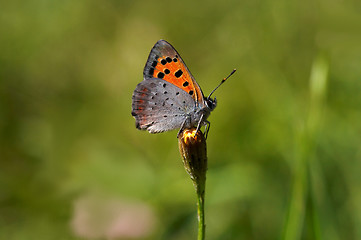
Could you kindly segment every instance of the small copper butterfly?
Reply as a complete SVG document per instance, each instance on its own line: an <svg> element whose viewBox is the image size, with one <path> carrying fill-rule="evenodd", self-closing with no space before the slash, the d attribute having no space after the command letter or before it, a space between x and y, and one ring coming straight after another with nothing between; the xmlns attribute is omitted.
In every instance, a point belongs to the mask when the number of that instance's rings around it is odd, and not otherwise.
<svg viewBox="0 0 361 240"><path fill-rule="evenodd" d="M224 78L221 82L211 93L206 99L202 91L179 54L171 44L164 40L159 40L154 46L151 51L145 66L143 73L144 80L136 86L132 98L132 114L135 118L137 128L143 130L147 130L151 133L157 133L175 129L179 129L178 135L183 129L197 126L197 132L202 125L206 125L206 136L209 130L210 122L206 120L217 105L216 98L212 99L211 96L216 89L229 77L235 72L235 70L226 78Z"/></svg>

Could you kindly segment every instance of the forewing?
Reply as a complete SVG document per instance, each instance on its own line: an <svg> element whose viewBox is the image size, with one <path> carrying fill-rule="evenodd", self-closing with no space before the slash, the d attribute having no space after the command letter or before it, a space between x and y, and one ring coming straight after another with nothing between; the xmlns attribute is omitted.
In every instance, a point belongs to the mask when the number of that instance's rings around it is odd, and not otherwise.
<svg viewBox="0 0 361 240"><path fill-rule="evenodd" d="M196 103L203 103L203 99L204 99L202 91L179 54L174 48L173 46L164 40L159 40L154 46L151 51L146 64L143 74L145 80L153 78L157 78L162 79L178 87L186 92L193 98Z"/></svg>
<svg viewBox="0 0 361 240"><path fill-rule="evenodd" d="M132 99L132 114L136 120L136 126L138 129L147 130L151 133L163 132L175 129L179 129L189 113L195 110L195 102L189 94L163 79L150 78L139 83L134 91Z"/></svg>

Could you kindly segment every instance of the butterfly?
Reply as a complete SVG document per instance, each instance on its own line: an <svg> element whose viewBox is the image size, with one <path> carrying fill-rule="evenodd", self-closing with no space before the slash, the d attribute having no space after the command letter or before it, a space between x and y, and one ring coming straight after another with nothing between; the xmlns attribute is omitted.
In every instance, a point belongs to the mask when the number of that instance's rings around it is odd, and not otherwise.
<svg viewBox="0 0 361 240"><path fill-rule="evenodd" d="M179 129L178 135L186 128L197 127L197 132L203 124L206 128L205 131L207 136L210 127L210 123L207 119L212 111L216 108L217 104L216 98L212 99L211 96L216 89L230 76L235 72L235 70L216 87L206 99L200 87L190 72L179 54L171 44L164 40L159 40L154 46L150 53L143 72L144 80L135 87L132 98L132 114L136 121L136 127L142 130L146 130L152 133L156 133Z"/></svg>

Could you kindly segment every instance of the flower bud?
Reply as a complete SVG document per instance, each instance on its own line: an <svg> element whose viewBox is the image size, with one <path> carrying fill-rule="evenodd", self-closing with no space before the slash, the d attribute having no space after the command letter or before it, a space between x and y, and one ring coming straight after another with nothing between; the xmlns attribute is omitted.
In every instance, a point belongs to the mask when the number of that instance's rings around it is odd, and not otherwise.
<svg viewBox="0 0 361 240"><path fill-rule="evenodd" d="M206 140L203 133L199 130L197 133L195 128L190 129L185 129L179 134L178 139L180 153L182 157L184 166L187 172L190 176L196 189L197 193L204 194L205 185L206 177L207 163Z"/></svg>

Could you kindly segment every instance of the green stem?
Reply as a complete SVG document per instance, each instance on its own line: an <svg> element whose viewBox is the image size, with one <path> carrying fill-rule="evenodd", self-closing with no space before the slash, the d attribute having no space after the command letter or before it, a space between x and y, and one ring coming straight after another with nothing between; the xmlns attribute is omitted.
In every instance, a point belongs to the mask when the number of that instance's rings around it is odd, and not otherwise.
<svg viewBox="0 0 361 240"><path fill-rule="evenodd" d="M301 236L305 214L305 200L307 192L307 173L306 164L304 157L300 157L302 158L297 159L297 166L295 169L294 177L294 181L292 189L292 193L289 207L288 212L287 220L285 225L284 232L283 240L300 240Z"/></svg>
<svg viewBox="0 0 361 240"><path fill-rule="evenodd" d="M319 190L315 188L316 182L321 182L314 179L318 174L311 171L315 171L314 167L317 162L315 155L315 149L318 132L320 128L322 117L322 112L327 84L328 65L326 59L321 55L314 60L310 78L310 108L308 118L305 122L305 126L301 129L299 137L296 142L296 158L294 170L294 181L292 194L289 207L287 220L285 226L283 240L297 240L301 239L302 235L308 234L313 239L321 239L321 232L317 208L317 203L316 194ZM310 225L304 224L310 222L304 217L309 217L311 221ZM304 227L311 226L307 229Z"/></svg>
<svg viewBox="0 0 361 240"><path fill-rule="evenodd" d="M186 129L180 134L178 138L179 148L182 158L185 169L190 176L193 184L195 188L197 196L197 203L198 225L198 240L205 240L205 225L204 210L205 188L207 165L207 161L206 140L202 132L197 130L195 127L191 129Z"/></svg>
<svg viewBox="0 0 361 240"><path fill-rule="evenodd" d="M198 240L204 240L205 238L205 230L204 211L204 197L205 193L204 189L201 191L197 191L197 204L198 222Z"/></svg>

